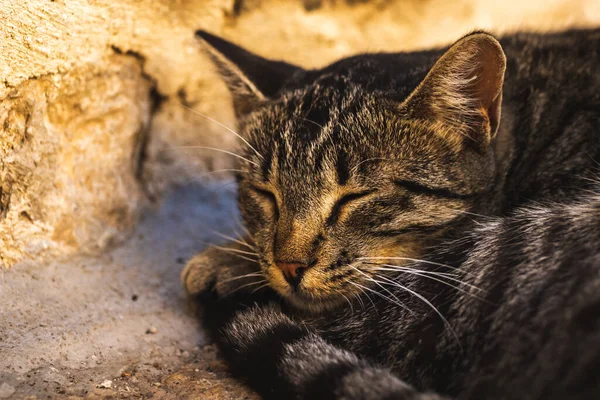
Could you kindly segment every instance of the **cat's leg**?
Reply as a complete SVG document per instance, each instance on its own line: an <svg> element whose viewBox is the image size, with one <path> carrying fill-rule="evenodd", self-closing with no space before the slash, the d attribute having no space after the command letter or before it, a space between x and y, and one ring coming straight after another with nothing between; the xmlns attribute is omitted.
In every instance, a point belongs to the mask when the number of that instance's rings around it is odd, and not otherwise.
<svg viewBox="0 0 600 400"><path fill-rule="evenodd" d="M244 245L245 241L227 243L218 247L210 247L193 257L187 264L181 274L182 283L188 295L195 297L210 291L220 297L224 297L234 294L250 293L266 283L260 271L258 260L254 261L257 257L249 246Z"/></svg>
<svg viewBox="0 0 600 400"><path fill-rule="evenodd" d="M244 379L265 398L290 399L389 399L440 400L444 398L432 393L420 393L396 377L388 370L374 366L347 351L330 344L302 323L296 321L282 312L278 303L273 302L238 310L230 315L227 322L223 321L223 307L210 307L210 311L205 317L207 326L212 333L233 372Z"/></svg>

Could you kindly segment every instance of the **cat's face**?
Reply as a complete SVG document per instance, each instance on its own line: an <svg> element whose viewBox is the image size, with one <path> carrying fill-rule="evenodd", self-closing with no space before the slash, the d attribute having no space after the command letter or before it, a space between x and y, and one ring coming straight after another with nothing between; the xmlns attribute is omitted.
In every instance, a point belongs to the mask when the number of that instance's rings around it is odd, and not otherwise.
<svg viewBox="0 0 600 400"><path fill-rule="evenodd" d="M421 258L425 248L462 219L493 179L494 171L493 158L487 150L465 141L464 136L453 136L453 127L419 115L410 99L401 105L380 94L367 92L346 77L338 74L325 74L296 89L278 89L278 95L259 99L253 107L247 106L252 93L237 98L240 117L240 134L245 138L240 153L246 160L239 165L239 205L245 223L255 244L262 270L271 287L297 306L316 310L336 305L373 286L372 273L385 274L386 264L401 265L407 260ZM488 122L493 116L487 115L477 123ZM422 102L424 94L416 93L417 101ZM254 84L249 80L236 85ZM249 92L260 90L255 85Z"/></svg>

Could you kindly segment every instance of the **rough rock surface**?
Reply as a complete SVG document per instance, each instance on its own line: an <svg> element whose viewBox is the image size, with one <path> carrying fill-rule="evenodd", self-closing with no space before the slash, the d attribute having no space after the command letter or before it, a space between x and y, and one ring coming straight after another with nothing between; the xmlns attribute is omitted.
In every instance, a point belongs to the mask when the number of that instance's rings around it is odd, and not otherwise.
<svg viewBox="0 0 600 400"><path fill-rule="evenodd" d="M49 256L77 250L92 250L105 247L106 243L133 226L139 206L143 204L144 196L132 173L138 166L140 143L147 132L150 120L151 101L149 94L153 83L142 76L142 65L137 59L121 55L111 55L97 65L87 64L66 74L45 75L22 83L0 101L0 184L0 265L10 265L25 254L31 259L44 252Z"/></svg>
<svg viewBox="0 0 600 400"><path fill-rule="evenodd" d="M9 266L19 260L101 250L109 243L120 241L131 229L147 200L158 200L167 188L197 179L203 172L230 168L231 156L199 146L233 149L236 137L203 114L232 127L235 123L226 90L212 72L209 62L201 55L192 33L199 27L224 36L262 54L312 68L357 51L406 50L444 44L475 28L486 28L498 33L521 28L541 30L600 24L600 0L566 0L518 2L475 1L343 0L216 0L194 1L153 0L52 0L0 0L0 130L0 265Z"/></svg>

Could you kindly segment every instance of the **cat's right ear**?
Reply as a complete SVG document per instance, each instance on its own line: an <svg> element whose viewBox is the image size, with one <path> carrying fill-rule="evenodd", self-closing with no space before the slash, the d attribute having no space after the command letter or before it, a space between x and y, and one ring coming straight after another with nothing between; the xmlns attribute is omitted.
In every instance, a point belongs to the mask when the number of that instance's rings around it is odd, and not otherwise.
<svg viewBox="0 0 600 400"><path fill-rule="evenodd" d="M274 61L263 58L248 51L230 42L202 30L197 30L196 36L202 44L233 96L235 113L239 117L246 115L266 100L275 97L287 80L296 73L302 71L302 68L280 61Z"/></svg>
<svg viewBox="0 0 600 400"><path fill-rule="evenodd" d="M451 46L434 65L421 83L400 107L413 118L431 121L439 127L440 134L456 144L470 143L484 152L496 135L501 115L502 89L506 64L506 58L499 42L492 36L483 32L475 32L464 37Z"/></svg>

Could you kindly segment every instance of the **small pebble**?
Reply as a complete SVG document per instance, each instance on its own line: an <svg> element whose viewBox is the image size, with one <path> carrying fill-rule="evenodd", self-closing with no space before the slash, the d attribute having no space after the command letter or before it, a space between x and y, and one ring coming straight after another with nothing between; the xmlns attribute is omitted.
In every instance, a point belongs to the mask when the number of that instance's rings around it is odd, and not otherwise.
<svg viewBox="0 0 600 400"><path fill-rule="evenodd" d="M195 370L194 368L194 372L199 372L200 370L196 368Z"/></svg>
<svg viewBox="0 0 600 400"><path fill-rule="evenodd" d="M102 383L96 387L100 388L112 388L112 381L110 380L106 380Z"/></svg>
<svg viewBox="0 0 600 400"><path fill-rule="evenodd" d="M146 332L146 334L155 334L159 331L158 330L156 327L152 326L153 327L148 328Z"/></svg>
<svg viewBox="0 0 600 400"><path fill-rule="evenodd" d="M154 382L156 383L151 384L156 387L160 387L161 385L161 383L159 382Z"/></svg>
<svg viewBox="0 0 600 400"><path fill-rule="evenodd" d="M7 398L11 398L11 397L16 391L16 389L12 386L8 384L3 382L0 386L0 398L2 399Z"/></svg>
<svg viewBox="0 0 600 400"><path fill-rule="evenodd" d="M137 294L133 294L131 299L133 300L131 301L136 301L138 300L138 296Z"/></svg>

